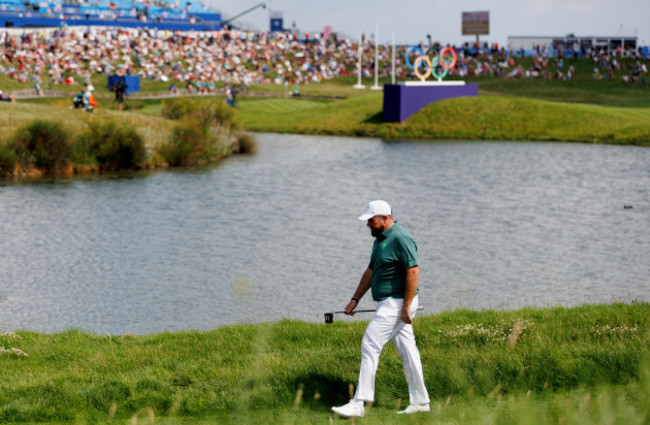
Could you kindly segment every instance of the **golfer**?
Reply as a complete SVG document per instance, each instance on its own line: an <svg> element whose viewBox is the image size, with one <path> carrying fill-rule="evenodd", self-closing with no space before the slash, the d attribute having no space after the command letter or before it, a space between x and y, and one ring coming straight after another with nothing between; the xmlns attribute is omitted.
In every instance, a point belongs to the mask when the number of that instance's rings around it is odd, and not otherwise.
<svg viewBox="0 0 650 425"><path fill-rule="evenodd" d="M376 313L366 329L361 346L361 364L358 385L354 397L348 404L338 407L332 407L332 411L345 418L360 417L364 416L364 402L374 401L375 379L379 357L384 346L389 340L393 342L402 359L409 390L410 405L399 413L429 412L429 397L424 383L422 366L412 327L413 319L418 306L418 290L419 269L416 243L410 233L397 222L394 222L390 205L381 199L369 203L365 213L358 218L365 221L375 239L368 267L363 274L354 295L344 309L347 315L353 315L360 300L369 289L376 304Z"/></svg>

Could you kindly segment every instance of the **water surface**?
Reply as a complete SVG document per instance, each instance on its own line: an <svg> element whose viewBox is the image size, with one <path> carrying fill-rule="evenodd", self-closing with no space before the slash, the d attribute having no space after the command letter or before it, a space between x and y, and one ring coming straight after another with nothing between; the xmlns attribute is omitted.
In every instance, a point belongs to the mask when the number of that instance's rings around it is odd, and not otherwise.
<svg viewBox="0 0 650 425"><path fill-rule="evenodd" d="M429 314L455 308L517 308L525 306L573 305L590 302L650 300L650 152L648 148L545 143L461 143L387 142L376 139L259 135L259 153L231 158L215 166L190 169L0 184L0 330L26 329L51 333L72 327L99 333L145 333L194 329L204 330L235 323L254 323L289 318L320 322L324 312L342 309L357 285L369 257L372 239L365 224L356 219L370 199L383 198L393 205L396 219L413 233L418 243L421 269L421 303ZM368 294L359 308L372 308Z"/></svg>

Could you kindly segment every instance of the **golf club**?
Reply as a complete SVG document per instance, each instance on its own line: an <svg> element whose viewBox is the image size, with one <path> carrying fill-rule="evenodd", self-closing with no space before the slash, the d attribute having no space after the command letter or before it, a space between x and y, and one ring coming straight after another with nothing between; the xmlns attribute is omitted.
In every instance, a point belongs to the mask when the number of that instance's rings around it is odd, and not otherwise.
<svg viewBox="0 0 650 425"><path fill-rule="evenodd" d="M343 314L346 312L344 311L335 311L337 312L332 312L326 313L324 314L325 322L325 323L329 324L333 323L334 314ZM374 312L377 310L373 309L364 309L362 310L355 310L355 313L359 313ZM419 306L416 311L423 311L424 307L423 306Z"/></svg>

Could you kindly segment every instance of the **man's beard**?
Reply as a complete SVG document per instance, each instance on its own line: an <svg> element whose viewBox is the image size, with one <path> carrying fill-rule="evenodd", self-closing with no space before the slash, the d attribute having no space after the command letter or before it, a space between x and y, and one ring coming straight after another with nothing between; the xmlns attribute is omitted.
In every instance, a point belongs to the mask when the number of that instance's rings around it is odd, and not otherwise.
<svg viewBox="0 0 650 425"><path fill-rule="evenodd" d="M376 238L382 234L383 233L383 229L371 229L371 235Z"/></svg>

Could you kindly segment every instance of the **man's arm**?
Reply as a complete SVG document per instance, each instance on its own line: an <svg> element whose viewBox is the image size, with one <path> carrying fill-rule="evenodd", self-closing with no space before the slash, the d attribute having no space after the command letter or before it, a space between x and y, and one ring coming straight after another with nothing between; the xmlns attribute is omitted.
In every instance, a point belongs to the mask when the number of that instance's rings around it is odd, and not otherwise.
<svg viewBox="0 0 650 425"><path fill-rule="evenodd" d="M354 299L359 300L364 296L366 292L370 289L372 276L373 273L371 269L367 268L363 274L359 284L353 296ZM359 302L352 300L345 306L345 314L350 315L354 315L354 310L357 306Z"/></svg>
<svg viewBox="0 0 650 425"><path fill-rule="evenodd" d="M401 319L404 323L409 324L413 323L410 312L412 302L415 295L418 287L419 277L419 266L417 266L406 269L406 278L404 298L403 308L401 314Z"/></svg>

